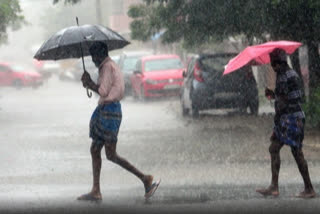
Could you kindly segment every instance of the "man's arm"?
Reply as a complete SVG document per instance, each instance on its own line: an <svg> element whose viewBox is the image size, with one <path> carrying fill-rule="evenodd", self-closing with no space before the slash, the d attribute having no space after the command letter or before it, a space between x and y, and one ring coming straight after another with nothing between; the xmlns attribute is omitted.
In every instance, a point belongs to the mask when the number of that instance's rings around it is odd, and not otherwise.
<svg viewBox="0 0 320 214"><path fill-rule="evenodd" d="M89 81L88 88L90 89L98 94L99 94L98 88L99 90L99 85L98 85L92 81L90 83Z"/></svg>

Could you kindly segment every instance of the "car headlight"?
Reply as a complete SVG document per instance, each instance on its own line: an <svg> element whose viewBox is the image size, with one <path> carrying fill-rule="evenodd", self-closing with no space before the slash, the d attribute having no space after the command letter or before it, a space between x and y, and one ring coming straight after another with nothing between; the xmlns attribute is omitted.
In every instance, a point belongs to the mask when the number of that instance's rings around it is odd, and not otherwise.
<svg viewBox="0 0 320 214"><path fill-rule="evenodd" d="M156 80L148 79L147 78L146 83L151 84L157 84L158 82Z"/></svg>

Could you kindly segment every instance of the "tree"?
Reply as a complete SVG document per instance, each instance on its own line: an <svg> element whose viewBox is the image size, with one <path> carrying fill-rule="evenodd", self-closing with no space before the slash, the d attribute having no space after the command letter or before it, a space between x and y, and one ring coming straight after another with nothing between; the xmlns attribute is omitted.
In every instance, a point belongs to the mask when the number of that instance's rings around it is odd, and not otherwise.
<svg viewBox="0 0 320 214"><path fill-rule="evenodd" d="M144 0L144 3L137 5L131 7L127 14L134 20L131 24L132 38L144 41L148 39L156 32L161 30L165 30L162 40L165 43L171 43L179 41L183 41L187 46L198 46L213 41L220 41L229 37L243 35L247 40L251 44L268 40L277 40L282 39L300 41L307 45L308 49L310 80L310 92L320 83L320 60L318 46L320 39L320 2L316 0L258 0L203 0L199 1L193 0ZM299 61L294 60L295 69L299 70ZM293 55L293 59L298 59L297 55Z"/></svg>
<svg viewBox="0 0 320 214"><path fill-rule="evenodd" d="M6 42L7 40L7 31L8 27L10 27L14 30L16 30L20 28L23 23L25 23L24 18L20 13L22 12L18 0L1 0L0 3L0 44Z"/></svg>
<svg viewBox="0 0 320 214"><path fill-rule="evenodd" d="M139 39L140 30L143 27L144 33L148 32L149 39L151 34L164 28L166 31L163 37L163 42L167 43L176 42L183 39L186 44L192 46L200 45L204 42L214 40L220 40L236 35L245 34L249 39L256 35L263 36L263 27L253 22L246 21L254 16L258 19L257 10L262 11L264 3L259 4L259 9L251 10L253 4L256 4L254 0L250 1L238 0L239 1L225 0L215 0L187 1L183 0L167 1L154 1L146 0L144 4L132 6L128 12L129 16L134 19L131 26L132 34L137 36L136 39ZM141 26L137 30L135 26ZM140 39L146 39L146 35ZM260 17L263 15L259 13Z"/></svg>

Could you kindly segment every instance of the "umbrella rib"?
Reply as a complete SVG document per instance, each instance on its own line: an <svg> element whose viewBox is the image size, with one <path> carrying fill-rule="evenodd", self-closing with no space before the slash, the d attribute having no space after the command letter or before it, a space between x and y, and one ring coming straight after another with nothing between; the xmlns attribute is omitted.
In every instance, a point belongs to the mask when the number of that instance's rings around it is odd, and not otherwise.
<svg viewBox="0 0 320 214"><path fill-rule="evenodd" d="M95 25L93 25L94 27L97 31L98 32L104 36L107 36L103 33L102 33L100 29ZM108 46L110 45L106 42ZM108 49L110 48L109 46ZM106 39L106 41L107 41L107 40Z"/></svg>
<svg viewBox="0 0 320 214"><path fill-rule="evenodd" d="M61 45L60 47L60 43L62 39L65 34L66 33L63 33L60 38L58 43L58 47L57 47L54 55L54 57L55 55L54 60L57 60L57 53L60 49Z"/></svg>
<svg viewBox="0 0 320 214"><path fill-rule="evenodd" d="M110 30L108 31L113 33L111 34L113 34L120 38L120 39L124 39L120 37L122 37L122 36L116 32L111 29L110 29L106 27L100 26L100 24L99 27L100 27L104 28L108 30ZM98 27L98 26L98 25L93 25L98 31L99 32L103 34L104 35L105 35Z"/></svg>
<svg viewBox="0 0 320 214"><path fill-rule="evenodd" d="M115 50L114 49L110 44L109 45L107 41L113 41L114 43L116 42L120 44L121 44L122 47L125 46L126 43L128 43L121 35L114 31L106 27L103 27L109 30L109 31L113 33L112 34L116 36L117 38L112 39L114 40L109 40L109 38L106 39L106 42L108 46L109 51ZM104 36L108 36L102 31L101 31L97 25L93 25L94 27L95 29L96 27L97 32L98 32Z"/></svg>

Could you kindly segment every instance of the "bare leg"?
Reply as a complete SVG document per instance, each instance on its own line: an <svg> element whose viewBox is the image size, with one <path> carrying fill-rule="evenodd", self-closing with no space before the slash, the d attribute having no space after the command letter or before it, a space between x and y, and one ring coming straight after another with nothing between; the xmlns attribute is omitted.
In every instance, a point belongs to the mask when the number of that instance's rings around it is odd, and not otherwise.
<svg viewBox="0 0 320 214"><path fill-rule="evenodd" d="M310 198L315 197L316 194L313 188L309 174L307 162L306 161L303 153L302 148L297 148L291 147L291 151L295 159L298 166L298 168L303 179L305 188L303 192L302 192L298 195L299 197Z"/></svg>
<svg viewBox="0 0 320 214"><path fill-rule="evenodd" d="M92 159L93 179L93 186L91 192L90 192L79 197L78 196L78 200L101 200L102 198L101 192L100 189L100 182L101 162L101 154L102 146L98 146L93 143L92 144L90 150Z"/></svg>
<svg viewBox="0 0 320 214"><path fill-rule="evenodd" d="M264 195L270 195L277 196L279 195L279 191L278 182L280 168L281 162L280 155L280 151L283 146L283 144L279 141L275 139L272 139L271 142L271 146L270 144L269 150L271 157L271 167L272 177L271 184L268 188L264 189L257 189L256 191L261 194Z"/></svg>
<svg viewBox="0 0 320 214"><path fill-rule="evenodd" d="M116 144L106 143L105 146L105 148L107 159L121 166L122 167L135 175L143 182L145 189L149 188L152 185L153 177L152 175L146 175L144 174L136 168L125 159L119 156L116 151Z"/></svg>
<svg viewBox="0 0 320 214"><path fill-rule="evenodd" d="M278 191L278 181L280 168L281 162L280 155L280 151L283 146L283 144L277 140L273 140L275 141L272 141L270 148L269 146L269 150L271 157L271 163L272 179L270 188L271 187Z"/></svg>

